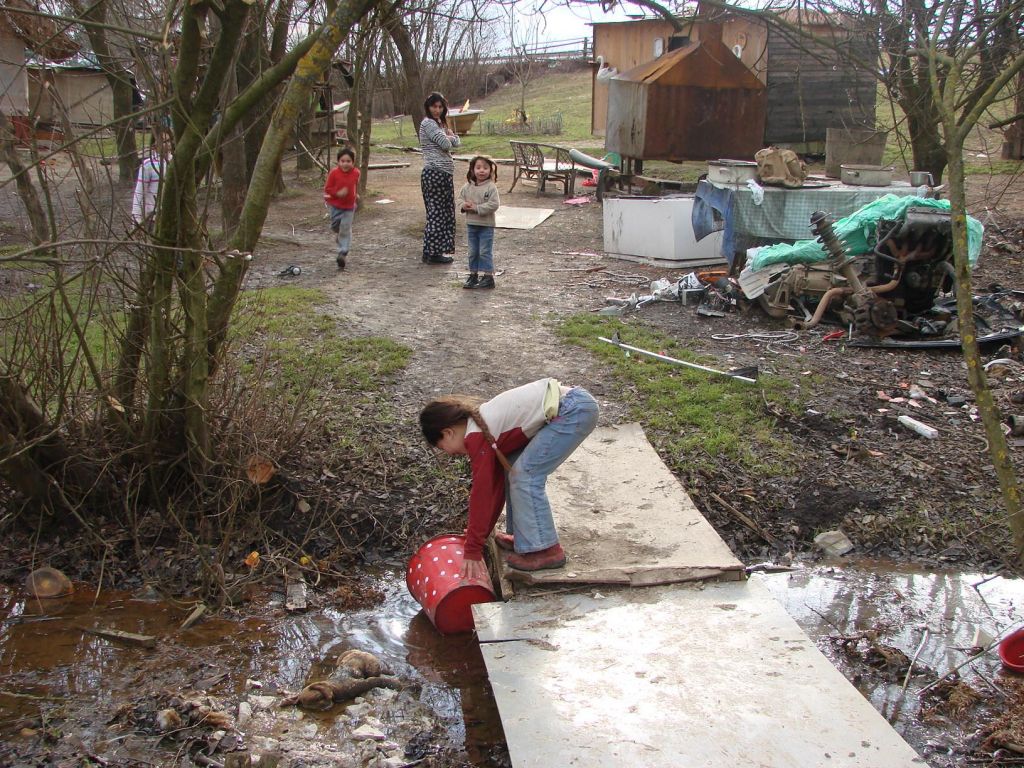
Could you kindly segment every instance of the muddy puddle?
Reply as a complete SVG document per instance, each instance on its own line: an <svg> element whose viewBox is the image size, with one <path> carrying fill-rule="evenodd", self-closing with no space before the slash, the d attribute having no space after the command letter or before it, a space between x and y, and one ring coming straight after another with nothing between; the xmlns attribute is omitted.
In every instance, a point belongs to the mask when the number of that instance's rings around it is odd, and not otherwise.
<svg viewBox="0 0 1024 768"><path fill-rule="evenodd" d="M975 653L975 646L988 644L1024 624L1024 581L968 573L914 571L884 562L864 562L840 567L819 566L785 573L758 576L813 641L891 724L932 765L958 764L956 748L969 740L979 721L1002 710L1003 701L993 684L1013 674L1003 670L995 648L958 670L959 678L988 697L973 716L959 718L927 713L937 705L933 695L920 695L930 682L960 666ZM888 671L879 658L863 651L871 644L900 651L911 661L909 680L901 664ZM864 637L855 647L839 640Z"/></svg>
<svg viewBox="0 0 1024 768"><path fill-rule="evenodd" d="M224 709L233 715L239 701L254 690L266 698L293 691L329 673L329 662L349 647L374 652L393 674L415 682L415 698L472 766L508 765L500 720L481 656L472 635L441 638L405 590L402 570L398 567L375 574L385 600L371 610L346 612L322 606L297 615L284 611L284 595L266 592L241 615L211 616L186 631L179 628L191 606L118 594L95 595L81 584L73 596L44 601L30 600L18 591L0 591L0 738L8 744L7 760L31 753L50 723L60 723L61 738L78 744L78 752L99 756L153 760L166 746L157 735L135 739L109 728L117 713L160 690L203 692L232 704ZM922 755L931 760L963 736L949 725L923 726L918 717L920 688L935 675L912 677L904 691L903 680L887 680L853 659L832 638L871 633L915 659L914 666L943 674L965 660L979 630L994 637L1024 622L1024 582L964 573L927 573L896 569L880 562L839 567L817 566L786 573L757 575L824 652ZM340 704L328 714L300 715L307 736L319 740L344 738L335 721L345 717ZM1002 675L995 652L962 670L963 677L979 689ZM137 648L90 633L98 627L157 637L156 649Z"/></svg>

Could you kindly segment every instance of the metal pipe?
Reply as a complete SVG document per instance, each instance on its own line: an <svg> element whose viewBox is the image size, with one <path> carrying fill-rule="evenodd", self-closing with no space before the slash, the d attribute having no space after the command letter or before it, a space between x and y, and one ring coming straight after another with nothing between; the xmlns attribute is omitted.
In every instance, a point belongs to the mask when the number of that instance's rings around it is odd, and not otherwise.
<svg viewBox="0 0 1024 768"><path fill-rule="evenodd" d="M820 322L826 310L831 299L838 295L849 294L853 294L853 289L849 287L845 287L837 286L826 291L819 301L816 309L810 320L806 321L797 321L793 323L793 328L799 330L805 330L815 326Z"/></svg>
<svg viewBox="0 0 1024 768"><path fill-rule="evenodd" d="M751 384L757 384L756 379L717 370L704 366L680 360L625 344L615 340L599 336L599 340L612 344L620 348L648 356L661 361L680 365L728 377Z"/></svg>

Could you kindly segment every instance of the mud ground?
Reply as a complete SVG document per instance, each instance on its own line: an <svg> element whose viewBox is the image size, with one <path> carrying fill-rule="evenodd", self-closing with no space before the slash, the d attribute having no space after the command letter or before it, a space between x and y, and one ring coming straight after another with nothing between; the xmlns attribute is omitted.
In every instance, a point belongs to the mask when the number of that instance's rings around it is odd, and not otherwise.
<svg viewBox="0 0 1024 768"><path fill-rule="evenodd" d="M628 323L652 326L709 359L718 370L756 365L762 375L781 377L805 398L806 412L796 420L778 414L777 428L801 447L800 473L763 482L720 457L716 470L684 473L680 478L699 507L741 558L748 562L813 554L813 534L840 527L855 544L854 554L999 570L1010 566L1009 536L1000 519L1001 502L959 351L898 351L860 348L822 338L837 328L821 325L780 344L763 335L789 330L788 322L767 317L757 306L741 307L723 317L706 318L680 303L655 303L622 318ZM607 307L606 298L645 293L655 278L677 279L685 273L604 256L601 204L566 205L556 188L542 194L522 183L509 195L509 168L499 182L504 206L549 208L552 216L533 230L498 229L495 240L497 288L491 291L461 289L466 272L464 227L460 224L456 262L447 267L420 263L422 214L416 154L379 158L411 163L407 168L370 171L367 194L356 217L353 248L345 271L337 271L314 176L291 180L292 191L273 207L248 283L253 288L286 283L321 287L330 298L326 308L342 317L356 334L385 334L416 350L395 395L411 426L421 402L436 394L463 392L485 396L547 374L588 387L603 404L602 424L630 419L631 396L586 351L560 343L551 330L556 318ZM971 209L986 225L986 246L974 275L977 293L994 287L1019 288L1024 249L1024 180L971 176ZM990 382L1004 414L1024 413L1024 369L1018 347L985 349L985 359L1010 358L991 370ZM902 412L939 429L939 439L922 439L895 422ZM736 510L752 518L773 543L738 521ZM302 267L298 278L278 275L290 263ZM907 396L912 389L927 396L916 401ZM684 466L687 457L667 457Z"/></svg>
<svg viewBox="0 0 1024 768"><path fill-rule="evenodd" d="M715 468L679 477L704 514L745 563L818 557L811 540L816 531L841 527L855 544L855 554L963 568L1008 571L1009 535L996 523L1001 504L958 352L915 352L862 349L821 339L832 327L812 329L783 344L765 340L763 333L789 330L786 322L765 317L756 306L709 319L678 303L657 303L622 318L629 324L652 326L711 359L719 369L757 365L762 374L781 377L806 396L807 409L799 419L779 419L778 428L802 447L801 471L791 478L753 479L724 459ZM396 461L426 453L414 425L419 406L435 394L462 392L486 396L547 374L588 388L601 401L603 425L633 420L632 398L587 351L562 344L552 331L556 318L606 307L606 297L643 293L654 278L678 279L680 272L605 257L599 203L569 206L555 189L539 196L533 187L520 185L508 195L508 168L499 181L504 205L551 208L551 216L534 230L497 230L495 241L497 288L492 291L465 291L465 236L460 226L456 263L449 266L423 265L420 260L422 212L416 155L374 156L374 161L408 161L409 167L370 171L368 193L356 218L353 247L345 271L337 271L316 173L288 177L289 191L274 203L248 279L247 289L292 285L321 288L328 298L322 309L341 319L348 334L389 336L415 350L410 364L389 395L398 414L392 435ZM416 692L416 680L398 692L379 690L323 719L277 708L279 692L249 686L222 696L202 694L212 675L195 672L192 698L163 699L159 688L181 688L173 667L193 668L202 650L171 650L167 657L138 666L125 682L134 686L109 696L121 703L109 731L135 734L125 764L152 764L170 752L210 755L214 765L240 745L230 728L208 723L186 748L154 725L158 711L173 708L190 718L200 707L229 714L237 729L255 735L243 745L259 753L283 746L304 765L468 765ZM1024 255L1024 184L1021 180L976 178L971 181L971 209L987 226L986 247L974 276L979 292L994 284L1018 289ZM35 719L17 721L13 751L0 754L0 765L102 759L75 734L74 722L96 722L88 703L67 701L66 719L53 724ZM1017 349L986 350L986 359L1010 358L993 376L993 386L1004 413L1024 412L1015 395L1024 390L1024 368ZM938 440L925 440L895 425L892 398L906 393L913 384L931 397L900 408L941 430ZM737 520L738 509L776 542L771 544ZM507 765L501 750L472 764ZM450 505L450 499L408 499L417 506ZM345 754L333 752L330 743L351 743ZM963 395L965 405L950 406L949 395ZM294 264L300 275L280 274ZM910 519L908 508L928 514Z"/></svg>

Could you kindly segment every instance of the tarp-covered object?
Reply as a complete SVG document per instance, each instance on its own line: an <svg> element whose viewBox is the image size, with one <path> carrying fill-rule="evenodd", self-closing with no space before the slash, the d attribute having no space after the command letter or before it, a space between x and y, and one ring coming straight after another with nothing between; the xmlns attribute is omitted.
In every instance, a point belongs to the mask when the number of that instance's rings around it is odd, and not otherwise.
<svg viewBox="0 0 1024 768"><path fill-rule="evenodd" d="M950 201L888 194L866 205L848 216L835 221L833 228L838 238L845 243L847 255L854 256L872 253L875 246L876 224L878 220L902 221L909 207L924 207L950 211ZM776 264L810 264L827 260L830 255L818 240L802 240L792 244L778 244L752 249L748 269L757 270ZM984 228L980 221L967 215L968 245L969 264L973 267L978 259L982 245Z"/></svg>

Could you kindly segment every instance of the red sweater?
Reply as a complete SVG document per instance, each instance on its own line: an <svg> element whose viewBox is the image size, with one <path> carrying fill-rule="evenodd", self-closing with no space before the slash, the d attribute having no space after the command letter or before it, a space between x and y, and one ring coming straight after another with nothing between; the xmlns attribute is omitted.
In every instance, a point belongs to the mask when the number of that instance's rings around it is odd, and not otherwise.
<svg viewBox="0 0 1024 768"><path fill-rule="evenodd" d="M492 446L488 444L477 424L470 418L465 435L465 445L471 466L472 480L464 558L472 560L481 560L484 542L496 523L505 502L505 472ZM497 446L506 457L524 447L547 422L542 409L549 379L545 378L502 393L479 407L480 413L496 441Z"/></svg>
<svg viewBox="0 0 1024 768"><path fill-rule="evenodd" d="M354 168L346 172L336 166L329 172L324 189L324 199L327 204L335 208L343 210L351 210L356 207L358 183L360 176L359 168ZM348 189L348 194L341 198L336 197L335 193L343 189Z"/></svg>

